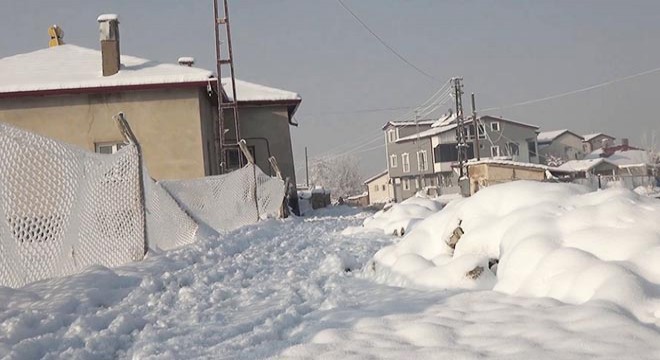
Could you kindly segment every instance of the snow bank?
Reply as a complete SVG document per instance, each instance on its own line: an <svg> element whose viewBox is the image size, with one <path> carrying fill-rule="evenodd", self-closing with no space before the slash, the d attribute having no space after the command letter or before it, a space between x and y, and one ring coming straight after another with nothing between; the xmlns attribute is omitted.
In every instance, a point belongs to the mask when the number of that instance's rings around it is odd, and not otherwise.
<svg viewBox="0 0 660 360"><path fill-rule="evenodd" d="M374 262L366 271L380 281L396 285L429 288L491 289L510 294L535 297L550 297L567 303L580 304L590 301L603 300L614 303L630 311L643 321L660 324L660 238L660 202L621 188L614 188L592 193L587 188L570 184L553 184L519 181L486 188L472 197L450 203L444 209L421 222L399 243L380 250L374 257ZM453 250L447 243L460 221L464 234ZM492 259L499 259L497 266L492 266Z"/></svg>
<svg viewBox="0 0 660 360"><path fill-rule="evenodd" d="M356 233L373 231L388 234L403 235L409 232L418 223L423 219L442 209L448 200L444 198L428 198L420 196L414 196L398 204L392 204L384 208L365 220L362 227L352 227L345 229L343 233L347 235Z"/></svg>

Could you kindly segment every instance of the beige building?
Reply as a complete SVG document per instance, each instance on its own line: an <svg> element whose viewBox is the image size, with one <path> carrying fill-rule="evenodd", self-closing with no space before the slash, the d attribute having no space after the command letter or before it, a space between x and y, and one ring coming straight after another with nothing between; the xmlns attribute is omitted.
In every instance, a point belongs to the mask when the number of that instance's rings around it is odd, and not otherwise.
<svg viewBox="0 0 660 360"><path fill-rule="evenodd" d="M114 152L122 146L122 138L111 116L124 112L142 146L146 166L150 176L158 179L194 178L220 173L216 157L214 127L217 122L217 80L213 72L191 66L189 59L185 65L161 63L119 54L119 39L113 47L107 45L113 41L101 40L101 51L70 45L61 45L0 59L0 121L79 146L88 150L104 153ZM296 183L289 126L294 125L292 118L301 101L300 96L295 93L238 80L236 86L241 138L245 139L259 166L265 173L272 173L268 161L268 156L275 156L285 177ZM227 168L238 167L238 150L228 154ZM229 138L234 132L231 111L227 109L225 116ZM229 102L232 93L228 79L223 79L223 95ZM103 20L99 18L103 38ZM114 74L111 65L116 61Z"/></svg>
<svg viewBox="0 0 660 360"><path fill-rule="evenodd" d="M467 163L467 170L469 177L469 195L475 194L482 188L498 184L519 180L530 180L541 181L546 179L546 171L548 167L543 165L503 160L494 160L489 159L478 161L471 161Z"/></svg>
<svg viewBox="0 0 660 360"><path fill-rule="evenodd" d="M394 200L394 196L393 187L387 170L386 170L364 181L364 183L367 187L368 191L368 204L370 205L386 203Z"/></svg>

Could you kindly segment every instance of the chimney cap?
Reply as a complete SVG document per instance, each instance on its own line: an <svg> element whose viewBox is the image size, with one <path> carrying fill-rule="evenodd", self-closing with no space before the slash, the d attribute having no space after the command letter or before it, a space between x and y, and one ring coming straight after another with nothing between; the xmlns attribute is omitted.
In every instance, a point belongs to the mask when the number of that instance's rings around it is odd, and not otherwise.
<svg viewBox="0 0 660 360"><path fill-rule="evenodd" d="M98 16L97 21L100 22L115 21L119 21L119 16L116 14L102 14Z"/></svg>
<svg viewBox="0 0 660 360"><path fill-rule="evenodd" d="M193 65L195 61L194 57L179 57L177 61L179 65L191 66Z"/></svg>

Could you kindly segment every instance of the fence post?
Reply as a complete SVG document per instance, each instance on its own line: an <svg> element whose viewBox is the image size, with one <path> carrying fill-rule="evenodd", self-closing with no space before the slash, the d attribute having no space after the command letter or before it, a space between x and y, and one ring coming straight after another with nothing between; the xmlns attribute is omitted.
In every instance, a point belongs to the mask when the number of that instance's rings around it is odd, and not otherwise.
<svg viewBox="0 0 660 360"><path fill-rule="evenodd" d="M149 247L147 233L147 228L146 224L147 220L146 207L146 202L144 180L143 163L143 159L141 147L127 120L126 119L123 112L120 112L113 117L118 127L120 132L126 141L135 146L138 154L138 177L140 192L140 200L142 208L143 223L144 255L147 254Z"/></svg>
<svg viewBox="0 0 660 360"><path fill-rule="evenodd" d="M253 174L253 195L254 199L257 218L257 222L260 220L259 207L258 195L256 170L256 166L254 162L254 159L247 146L245 139L241 139L238 143L238 145L244 156L247 160L250 166L252 166Z"/></svg>

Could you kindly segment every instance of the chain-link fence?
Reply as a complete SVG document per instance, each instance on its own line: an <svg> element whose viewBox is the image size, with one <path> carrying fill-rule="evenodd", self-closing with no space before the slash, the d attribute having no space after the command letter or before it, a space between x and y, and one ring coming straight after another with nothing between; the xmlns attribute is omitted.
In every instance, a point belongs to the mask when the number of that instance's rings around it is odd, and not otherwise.
<svg viewBox="0 0 660 360"><path fill-rule="evenodd" d="M72 146L0 123L0 285L17 287L44 278L75 273L92 264L115 266L142 259L144 255L144 213L139 172L140 165L138 147L134 144L129 144L113 155L94 154Z"/></svg>
<svg viewBox="0 0 660 360"><path fill-rule="evenodd" d="M147 249L169 250L194 242L201 230L205 236L226 232L270 216L278 216L285 196L285 182L266 175L252 162L241 169L224 175L188 180L173 180L156 182L143 175L140 148L126 123L122 131L129 141L127 145L113 155L94 154L67 144L0 123L0 286L18 287L37 280L76 273L88 266L96 264L111 267L142 259Z"/></svg>

